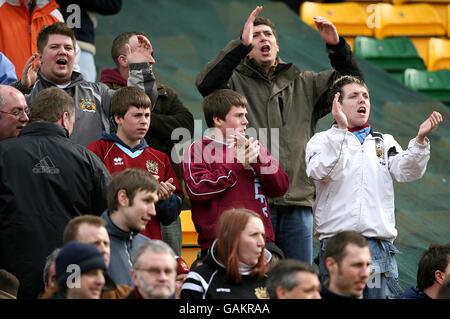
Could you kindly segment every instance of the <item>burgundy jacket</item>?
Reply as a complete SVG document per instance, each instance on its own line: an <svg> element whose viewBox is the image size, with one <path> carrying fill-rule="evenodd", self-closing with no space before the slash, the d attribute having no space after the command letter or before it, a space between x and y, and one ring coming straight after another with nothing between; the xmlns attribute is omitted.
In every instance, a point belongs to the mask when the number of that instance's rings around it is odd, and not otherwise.
<svg viewBox="0 0 450 319"><path fill-rule="evenodd" d="M243 165L236 161L225 144L207 137L192 143L184 154L182 166L186 189L191 201L192 218L198 234L198 242L202 249L210 248L216 236L216 227L220 216L224 210L232 208L245 208L254 211L260 215L263 221L265 229L266 241L273 242L274 236L270 216L270 212L267 197L278 197L285 194L289 184L287 175L276 160L262 146L257 163L251 163L251 169L245 169Z"/></svg>

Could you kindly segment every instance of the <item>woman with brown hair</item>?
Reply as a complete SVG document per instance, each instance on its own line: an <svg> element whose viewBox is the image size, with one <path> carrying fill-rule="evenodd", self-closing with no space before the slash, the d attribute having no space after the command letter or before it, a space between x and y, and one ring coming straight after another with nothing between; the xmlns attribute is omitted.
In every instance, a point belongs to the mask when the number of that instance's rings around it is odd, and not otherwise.
<svg viewBox="0 0 450 319"><path fill-rule="evenodd" d="M265 235L263 223L259 215L252 211L245 209L231 209L224 212L219 219L217 237L204 261L192 269L182 287L181 299L256 299L267 298L267 293L265 285L267 265L271 258L271 253L265 249Z"/></svg>

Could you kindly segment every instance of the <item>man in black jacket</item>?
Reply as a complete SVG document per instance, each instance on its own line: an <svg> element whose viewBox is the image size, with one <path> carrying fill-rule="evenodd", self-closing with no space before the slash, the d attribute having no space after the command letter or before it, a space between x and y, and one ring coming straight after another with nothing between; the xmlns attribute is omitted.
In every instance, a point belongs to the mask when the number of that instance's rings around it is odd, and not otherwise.
<svg viewBox="0 0 450 319"><path fill-rule="evenodd" d="M421 299L425 300L434 299L439 299L438 296L441 288L446 280L450 280L450 244L446 244L442 245L438 244L432 244L423 254L418 264L417 277L417 286L406 289L400 297L402 299Z"/></svg>
<svg viewBox="0 0 450 319"><path fill-rule="evenodd" d="M69 138L75 122L75 108L73 98L59 88L53 87L40 92L33 101L31 123L22 130L21 136L0 143L0 266L16 275L21 281L18 298L35 298L43 288L41 276L46 257L56 248L61 246L63 233L66 224L71 218L84 214L100 215L106 207L106 189L110 179L109 173L98 158L83 147L74 143Z"/></svg>

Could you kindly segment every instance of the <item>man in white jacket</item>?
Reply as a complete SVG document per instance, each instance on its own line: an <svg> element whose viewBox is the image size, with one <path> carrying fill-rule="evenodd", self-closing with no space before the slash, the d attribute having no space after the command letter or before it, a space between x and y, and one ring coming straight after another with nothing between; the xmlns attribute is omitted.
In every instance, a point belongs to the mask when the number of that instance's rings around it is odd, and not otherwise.
<svg viewBox="0 0 450 319"><path fill-rule="evenodd" d="M307 175L315 180L316 190L316 200L313 208L315 223L315 230L321 242L321 249L319 254L321 279L326 281L327 275L322 258L327 239L342 231L352 230L358 232L368 239L373 262L372 272L365 298L384 298L398 295L401 291L398 282L398 270L394 255L398 251L393 244L398 232L395 226L393 178L398 182L407 182L417 180L424 175L430 155L430 144L427 137L442 121L442 115L435 111L420 125L417 136L409 142L408 149L403 151L391 135L374 132L368 122L370 111L370 99L368 89L365 83L359 79L351 76L344 76L335 81L331 89L334 96L332 111L335 123L329 130L315 134L307 144L306 151Z"/></svg>

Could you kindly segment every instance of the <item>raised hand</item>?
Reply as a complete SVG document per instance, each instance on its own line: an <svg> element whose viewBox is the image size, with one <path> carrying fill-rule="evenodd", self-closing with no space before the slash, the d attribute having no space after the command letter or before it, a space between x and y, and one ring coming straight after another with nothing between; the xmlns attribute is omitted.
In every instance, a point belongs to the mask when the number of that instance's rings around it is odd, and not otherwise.
<svg viewBox="0 0 450 319"><path fill-rule="evenodd" d="M160 200L164 200L170 197L172 193L176 190L176 187L172 184L173 182L173 178L169 178L168 180L164 182L160 182L160 187L158 193L158 199Z"/></svg>
<svg viewBox="0 0 450 319"><path fill-rule="evenodd" d="M263 9L263 7L261 6L257 6L251 13L248 18L245 24L243 29L241 39L241 43L247 46L251 44L253 39L253 25L254 21Z"/></svg>
<svg viewBox="0 0 450 319"><path fill-rule="evenodd" d="M37 73L41 65L41 58L40 54L36 52L32 54L25 63L22 74L21 83L24 87L30 88L33 86L37 79Z"/></svg>
<svg viewBox="0 0 450 319"><path fill-rule="evenodd" d="M347 129L348 125L348 121L346 116L342 109L342 106L340 102L339 102L340 92L336 93L334 98L333 101L332 110L332 114L337 123L339 129Z"/></svg>
<svg viewBox="0 0 450 319"><path fill-rule="evenodd" d="M433 111L429 117L420 125L416 140L417 142L421 144L425 144L425 138L434 130L438 127L441 122L443 122L443 118L441 114L437 111Z"/></svg>
<svg viewBox="0 0 450 319"><path fill-rule="evenodd" d="M151 54L153 53L151 51L152 47L150 41L146 37L142 35L136 35L137 41L132 41L133 37L130 39L130 43L125 46L126 50L126 54L129 64L136 63L141 63L148 62L153 64L155 62Z"/></svg>
<svg viewBox="0 0 450 319"><path fill-rule="evenodd" d="M336 28L332 22L325 18L320 16L316 16L315 18L314 16L314 22L316 26L317 27L321 37L327 44L332 45L337 45L339 42L339 36Z"/></svg>

